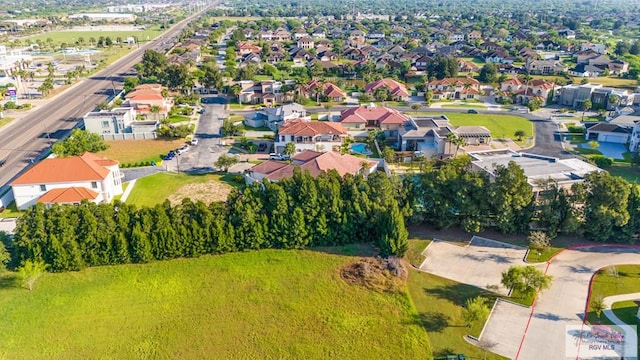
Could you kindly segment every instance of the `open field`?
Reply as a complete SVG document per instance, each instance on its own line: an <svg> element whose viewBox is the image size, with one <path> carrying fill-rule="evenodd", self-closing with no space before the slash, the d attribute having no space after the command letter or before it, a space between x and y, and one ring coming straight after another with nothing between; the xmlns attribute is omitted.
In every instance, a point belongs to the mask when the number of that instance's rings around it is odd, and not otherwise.
<svg viewBox="0 0 640 360"><path fill-rule="evenodd" d="M613 76L611 77L601 77L589 79L589 83L597 84L601 84L608 87L617 87L635 89L638 85L638 81L633 79L626 79ZM561 76L549 75L551 76L539 75L530 75L534 79L544 79L553 82L557 79L562 77ZM582 79L583 78L573 77L572 80L574 84L580 84Z"/></svg>
<svg viewBox="0 0 640 360"><path fill-rule="evenodd" d="M522 117L511 115L481 114L471 114L447 113L446 115L449 119L452 125L457 126L483 126L490 130L493 138L510 138L515 140L514 132L518 130L524 130L526 134L525 137L529 137L533 136L533 123Z"/></svg>
<svg viewBox="0 0 640 360"><path fill-rule="evenodd" d="M606 269L601 270L595 277L592 284L592 290L591 301L600 297L603 298L608 296L640 292L640 281L637 280L640 276L640 266L636 265L622 265L614 267L617 272L617 277L613 271L610 272ZM590 324L605 323L610 324L604 315L598 319L595 313L590 311L588 314L588 320ZM629 324L635 326L638 322ZM624 307L624 303L618 307ZM637 306L634 308L637 310Z"/></svg>
<svg viewBox="0 0 640 360"><path fill-rule="evenodd" d="M632 183L640 184L640 166L634 165L628 163L624 163L614 162L613 166L607 169L610 174L615 176L619 176Z"/></svg>
<svg viewBox="0 0 640 360"><path fill-rule="evenodd" d="M142 265L123 265L91 268L78 272L47 274L38 280L32 292L12 285L8 275L3 276L0 291L0 315L3 319L3 335L0 340L3 357L14 359L255 359L320 359L335 358L348 359L365 358L430 359L430 348L426 333L416 318L415 310L406 292L380 293L347 284L339 277L340 268L357 258L312 251L264 250L258 251L158 262Z"/></svg>
<svg viewBox="0 0 640 360"><path fill-rule="evenodd" d="M163 202L168 199L175 203L181 201L182 197L190 197L194 201L198 199L208 202L215 200L222 200L226 199L226 195L231 191L230 187L242 185L232 181L231 175L206 174L200 175L189 175L182 173L158 173L138 179L126 202L130 204L141 206L152 206Z"/></svg>
<svg viewBox="0 0 640 360"><path fill-rule="evenodd" d="M151 40L163 32L158 27L154 27L143 30L117 31L55 31L34 35L27 38L33 42L39 39L46 44L49 38L53 40L53 44L67 43L69 47L75 46L75 43L81 36L84 40L84 46L90 46L90 39L93 38L97 41L101 36L105 37L109 37L115 42L118 37L122 38L124 40L129 36L137 37L139 42L145 42ZM116 43L114 46L118 46Z"/></svg>
<svg viewBox="0 0 640 360"><path fill-rule="evenodd" d="M161 156L166 154L170 150L177 149L186 142L183 140L162 140L158 139L154 140L125 140L109 141L105 142L110 146L107 150L101 151L97 155L116 160L123 164L151 161L160 162Z"/></svg>
<svg viewBox="0 0 640 360"><path fill-rule="evenodd" d="M445 108L463 108L482 109L486 109L486 106L484 106L480 104L443 104L442 107Z"/></svg>

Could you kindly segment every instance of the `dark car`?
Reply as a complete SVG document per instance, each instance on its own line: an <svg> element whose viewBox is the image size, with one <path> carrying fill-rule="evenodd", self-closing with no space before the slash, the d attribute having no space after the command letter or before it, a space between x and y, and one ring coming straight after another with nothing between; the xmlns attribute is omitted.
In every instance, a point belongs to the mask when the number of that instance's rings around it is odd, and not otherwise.
<svg viewBox="0 0 640 360"><path fill-rule="evenodd" d="M163 160L172 160L175 156L176 155L172 152L169 153L163 157Z"/></svg>
<svg viewBox="0 0 640 360"><path fill-rule="evenodd" d="M474 109L469 109L467 112L467 113L472 114L478 114L478 111Z"/></svg>

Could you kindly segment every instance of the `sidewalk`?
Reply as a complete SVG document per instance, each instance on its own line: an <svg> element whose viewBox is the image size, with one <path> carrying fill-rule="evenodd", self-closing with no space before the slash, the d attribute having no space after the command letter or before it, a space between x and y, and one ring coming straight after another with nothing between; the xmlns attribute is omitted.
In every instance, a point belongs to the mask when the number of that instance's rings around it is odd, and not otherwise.
<svg viewBox="0 0 640 360"><path fill-rule="evenodd" d="M633 325L625 323L617 317L611 308L614 303L624 301L632 300L636 300L640 299L640 292L636 293L632 293L612 296L602 298L606 309L603 312L606 317L612 322L617 325Z"/></svg>

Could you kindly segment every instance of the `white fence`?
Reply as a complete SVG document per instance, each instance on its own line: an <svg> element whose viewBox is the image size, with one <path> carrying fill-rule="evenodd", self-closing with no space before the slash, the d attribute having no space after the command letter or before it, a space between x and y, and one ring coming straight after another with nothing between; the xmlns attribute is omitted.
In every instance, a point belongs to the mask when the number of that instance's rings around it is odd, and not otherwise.
<svg viewBox="0 0 640 360"><path fill-rule="evenodd" d="M133 140L154 139L158 138L156 132L144 132L142 133L132 133L110 134L102 134L102 139L106 141L123 140Z"/></svg>

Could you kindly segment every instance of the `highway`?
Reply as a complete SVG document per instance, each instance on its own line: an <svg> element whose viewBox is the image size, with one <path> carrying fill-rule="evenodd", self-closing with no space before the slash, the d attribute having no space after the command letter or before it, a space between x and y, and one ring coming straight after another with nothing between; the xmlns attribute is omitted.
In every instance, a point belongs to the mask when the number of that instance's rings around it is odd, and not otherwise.
<svg viewBox="0 0 640 360"><path fill-rule="evenodd" d="M124 78L141 59L146 49L163 50L169 47L177 38L181 30L191 21L206 12L214 3L203 10L190 16L178 23L155 39L143 45L92 76L81 80L42 107L35 109L22 119L14 121L8 125L0 129L0 163L5 162L0 168L0 198L8 190L10 182L22 172L36 161L47 155L50 147L55 141L65 138L73 128L77 126L82 119L83 115L94 109L97 104L104 101L114 94L115 89L121 87Z"/></svg>

